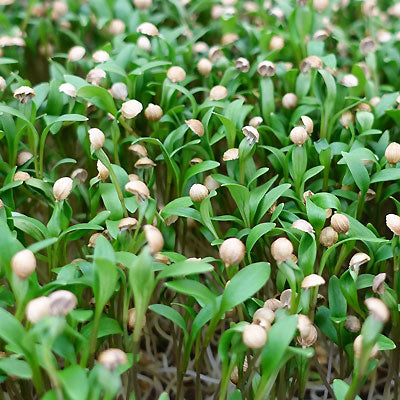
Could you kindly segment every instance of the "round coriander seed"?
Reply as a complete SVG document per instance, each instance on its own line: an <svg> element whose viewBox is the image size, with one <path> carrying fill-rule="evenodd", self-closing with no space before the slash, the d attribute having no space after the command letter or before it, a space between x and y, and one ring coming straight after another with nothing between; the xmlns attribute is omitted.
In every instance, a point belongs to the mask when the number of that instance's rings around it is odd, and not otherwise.
<svg viewBox="0 0 400 400"><path fill-rule="evenodd" d="M250 324L245 326L242 335L242 339L244 344L251 349L258 349L262 348L265 344L267 340L267 332L264 328L259 325L254 324Z"/></svg>
<svg viewBox="0 0 400 400"><path fill-rule="evenodd" d="M11 266L12 270L17 277L21 280L23 280L30 276L34 272L36 268L36 259L32 251L28 249L25 249L18 252L12 257L11 262Z"/></svg>
<svg viewBox="0 0 400 400"><path fill-rule="evenodd" d="M224 263L226 267L230 266L234 264L239 264L243 259L246 251L245 246L239 239L235 238L229 238L224 241L221 245L219 251L219 255L221 259Z"/></svg>

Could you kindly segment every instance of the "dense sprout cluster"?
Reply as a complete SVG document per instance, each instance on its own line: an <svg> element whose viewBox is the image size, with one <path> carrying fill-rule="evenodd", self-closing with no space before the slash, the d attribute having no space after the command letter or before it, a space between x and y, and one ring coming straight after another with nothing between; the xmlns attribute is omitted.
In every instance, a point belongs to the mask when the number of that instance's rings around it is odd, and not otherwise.
<svg viewBox="0 0 400 400"><path fill-rule="evenodd" d="M0 399L88 400L107 399L341 399L398 399L400 395L400 258L400 143L400 74L400 4L394 1L318 0L81 0L25 1L0 0Z"/></svg>

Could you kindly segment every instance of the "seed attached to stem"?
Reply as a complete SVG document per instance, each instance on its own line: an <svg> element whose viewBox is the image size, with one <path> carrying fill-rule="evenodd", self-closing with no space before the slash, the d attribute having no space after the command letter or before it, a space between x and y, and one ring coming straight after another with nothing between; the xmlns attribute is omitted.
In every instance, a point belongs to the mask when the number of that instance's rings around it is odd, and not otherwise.
<svg viewBox="0 0 400 400"><path fill-rule="evenodd" d="M338 233L331 227L327 227L321 230L319 241L324 247L330 247L336 243L337 243L338 239Z"/></svg>
<svg viewBox="0 0 400 400"><path fill-rule="evenodd" d="M151 122L155 122L159 121L162 117L163 116L163 112L160 106L150 103L145 110L145 116L147 120Z"/></svg>
<svg viewBox="0 0 400 400"><path fill-rule="evenodd" d="M115 348L110 348L100 353L99 357L98 358L99 363L109 370L115 370L118 366L126 364L128 361L126 354L126 353L119 349Z"/></svg>
<svg viewBox="0 0 400 400"><path fill-rule="evenodd" d="M349 220L346 216L342 214L336 213L331 218L331 225L332 227L337 233L342 234L347 234L350 228L350 224Z"/></svg>
<svg viewBox="0 0 400 400"><path fill-rule="evenodd" d="M267 332L264 328L259 325L254 324L250 324L245 326L242 335L242 339L244 344L251 349L258 349L262 348L265 344L267 340Z"/></svg>
<svg viewBox="0 0 400 400"><path fill-rule="evenodd" d="M359 360L361 358L362 354L362 345L363 337L362 335L358 335L354 341L353 348L354 346L354 351L355 359ZM374 358L377 356L379 349L377 344L375 344L372 349L370 354L370 358Z"/></svg>
<svg viewBox="0 0 400 400"><path fill-rule="evenodd" d="M375 318L384 323L388 322L390 318L390 313L389 309L383 301L379 299L374 297L371 297L365 300L365 304L370 312L370 314L374 316Z"/></svg>
<svg viewBox="0 0 400 400"><path fill-rule="evenodd" d="M292 223L292 228L303 231L304 232L311 233L315 233L315 232L311 224L307 221L302 219L298 219Z"/></svg>
<svg viewBox="0 0 400 400"><path fill-rule="evenodd" d="M46 316L50 315L50 301L48 297L42 296L32 300L28 302L25 312L27 320L34 324L35 324L41 319Z"/></svg>
<svg viewBox="0 0 400 400"><path fill-rule="evenodd" d="M53 188L53 194L57 202L60 201L64 200L68 197L72 190L73 184L73 180L69 177L64 177L59 179L54 183Z"/></svg>
<svg viewBox="0 0 400 400"><path fill-rule="evenodd" d="M361 329L361 323L359 319L355 316L353 315L351 315L347 317L345 324L345 328L351 332L359 332Z"/></svg>
<svg viewBox="0 0 400 400"><path fill-rule="evenodd" d="M12 257L11 262L11 267L15 275L21 280L23 280L30 276L36 269L36 259L32 251L28 249L25 249L18 252Z"/></svg>
<svg viewBox="0 0 400 400"><path fill-rule="evenodd" d="M198 63L197 65L197 69L198 71L201 75L206 77L211 73L213 65L211 61L207 58L201 58Z"/></svg>
<svg viewBox="0 0 400 400"><path fill-rule="evenodd" d="M103 132L100 129L96 128L92 128L88 130L89 135L89 139L91 144L95 150L99 150L100 149L104 146L105 140L105 136Z"/></svg>
<svg viewBox="0 0 400 400"><path fill-rule="evenodd" d="M307 132L306 129L301 126L297 126L292 129L290 133L290 139L292 142L300 147L307 141L308 137L309 137Z"/></svg>
<svg viewBox="0 0 400 400"><path fill-rule="evenodd" d="M368 254L359 252L359 253L354 254L350 260L349 264L349 268L354 271L358 271L360 266L370 261L370 258Z"/></svg>
<svg viewBox="0 0 400 400"><path fill-rule="evenodd" d="M145 183L139 180L130 180L125 186L125 190L130 193L136 195L139 200L142 201L147 200L150 196L150 192L148 188Z"/></svg>
<svg viewBox="0 0 400 400"><path fill-rule="evenodd" d="M207 197L209 193L207 187L201 184L195 184L190 188L189 195L190 197L193 202L201 202Z"/></svg>
<svg viewBox="0 0 400 400"><path fill-rule="evenodd" d="M69 291L65 290L56 290L48 296L50 301L49 306L51 315L65 315L69 314L72 310L76 308L78 302L75 294Z"/></svg>
<svg viewBox="0 0 400 400"><path fill-rule="evenodd" d="M279 263L281 263L287 260L292 255L293 251L294 250L293 245L289 239L283 237L277 239L272 243L271 248L271 253L274 259Z"/></svg>
<svg viewBox="0 0 400 400"><path fill-rule="evenodd" d="M400 216L399 216L395 214L388 214L386 217L386 224L389 229L395 234L393 235L400 235Z"/></svg>
<svg viewBox="0 0 400 400"><path fill-rule="evenodd" d="M392 166L400 162L400 145L396 142L391 142L387 147L385 151L385 157L388 162Z"/></svg>
<svg viewBox="0 0 400 400"><path fill-rule="evenodd" d="M32 100L36 95L35 91L31 87L25 86L21 86L14 91L13 97L17 99L20 103L25 104Z"/></svg>
<svg viewBox="0 0 400 400"><path fill-rule="evenodd" d="M235 238L229 238L224 241L221 245L219 250L219 254L221 259L224 263L226 267L230 266L234 264L239 264L243 259L246 251L245 246L239 239Z"/></svg>
<svg viewBox="0 0 400 400"><path fill-rule="evenodd" d="M142 228L144 229L146 239L149 247L152 254L155 254L159 252L163 249L164 245L164 239L159 229L156 227L152 225L146 225Z"/></svg>
<svg viewBox="0 0 400 400"><path fill-rule="evenodd" d="M196 119L188 119L190 120L185 120L186 125L190 128L190 130L198 136L201 137L204 135L205 130L203 125L202 122Z"/></svg>
<svg viewBox="0 0 400 400"><path fill-rule="evenodd" d="M123 116L127 119L132 119L136 117L143 110L143 106L139 101L135 100L128 100L122 104L121 111Z"/></svg>
<svg viewBox="0 0 400 400"><path fill-rule="evenodd" d="M385 287L384 283L386 278L386 273L381 273L377 275L376 275L373 280L372 289L373 292L378 294L383 295L385 291Z"/></svg>
<svg viewBox="0 0 400 400"><path fill-rule="evenodd" d="M301 286L303 289L307 289L323 285L325 284L325 279L321 276L316 274L312 274L307 276L302 280Z"/></svg>
<svg viewBox="0 0 400 400"><path fill-rule="evenodd" d="M171 81L172 82L176 83L178 82L182 82L186 77L186 73L184 69L178 66L173 66L169 68L167 72L167 76Z"/></svg>

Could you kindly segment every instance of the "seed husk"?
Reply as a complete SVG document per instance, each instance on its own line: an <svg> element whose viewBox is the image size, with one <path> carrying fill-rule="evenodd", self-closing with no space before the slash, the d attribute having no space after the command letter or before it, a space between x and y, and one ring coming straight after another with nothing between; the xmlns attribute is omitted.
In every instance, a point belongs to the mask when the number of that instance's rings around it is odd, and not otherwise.
<svg viewBox="0 0 400 400"><path fill-rule="evenodd" d="M212 88L210 92L210 99L216 101L221 100L227 97L228 93L228 92L227 88L221 85L217 85Z"/></svg>
<svg viewBox="0 0 400 400"><path fill-rule="evenodd" d="M209 193L207 187L201 184L193 184L189 191L189 195L192 201L201 203L204 199L206 199Z"/></svg>
<svg viewBox="0 0 400 400"><path fill-rule="evenodd" d="M361 329L361 323L359 319L355 316L353 315L351 315L347 317L345 324L345 328L351 332L359 332Z"/></svg>
<svg viewBox="0 0 400 400"><path fill-rule="evenodd" d="M20 280L24 280L30 276L34 272L36 268L36 259L32 251L28 249L24 249L15 253L11 260L11 268L14 273Z"/></svg>
<svg viewBox="0 0 400 400"><path fill-rule="evenodd" d="M221 245L219 251L219 255L221 259L224 263L226 267L230 266L234 264L239 264L244 257L245 253L245 246L239 239L235 238L229 238L224 241Z"/></svg>
<svg viewBox="0 0 400 400"><path fill-rule="evenodd" d="M142 228L144 229L146 239L149 247L152 254L155 254L159 252L163 249L164 245L164 239L159 229L156 227L152 225L146 225Z"/></svg>
<svg viewBox="0 0 400 400"><path fill-rule="evenodd" d="M243 343L248 347L252 349L258 349L262 348L265 344L267 340L267 333L265 329L258 325L254 324L246 325L243 331L242 336Z"/></svg>
<svg viewBox="0 0 400 400"><path fill-rule="evenodd" d="M126 364L128 361L126 354L126 353L119 349L115 348L110 348L101 352L98 358L98 362L106 368L110 370L115 370L118 366Z"/></svg>
<svg viewBox="0 0 400 400"><path fill-rule="evenodd" d="M185 120L186 125L190 128L190 130L198 136L201 137L204 135L205 130L203 125L202 122L196 119L188 119L190 120Z"/></svg>
<svg viewBox="0 0 400 400"><path fill-rule="evenodd" d="M381 273L377 275L376 275L373 280L372 289L373 292L378 294L383 295L385 291L385 287L384 283L386 278L386 273Z"/></svg>
<svg viewBox="0 0 400 400"><path fill-rule="evenodd" d="M375 318L384 323L388 322L390 319L390 313L389 309L383 301L379 299L374 297L371 297L365 300L365 304L370 312L370 314L374 316Z"/></svg>
<svg viewBox="0 0 400 400"><path fill-rule="evenodd" d="M281 263L287 260L292 254L294 249L292 244L289 239L283 237L277 239L272 243L271 248L271 253L274 259L279 263Z"/></svg>
<svg viewBox="0 0 400 400"><path fill-rule="evenodd" d="M59 179L54 183L53 188L53 194L57 202L60 201L64 200L68 197L72 190L73 184L73 180L69 177L64 177Z"/></svg>
<svg viewBox="0 0 400 400"><path fill-rule="evenodd" d="M45 296L42 296L29 301L26 307L25 313L28 321L35 324L41 319L46 316L50 315L50 302L49 298Z"/></svg>
<svg viewBox="0 0 400 400"><path fill-rule="evenodd" d="M338 233L331 227L327 227L321 230L319 241L325 247L330 247L336 243L337 243L338 239Z"/></svg>
<svg viewBox="0 0 400 400"><path fill-rule="evenodd" d="M159 34L159 32L156 26L148 22L145 22L138 26L137 31L139 33L141 33L145 35L153 37L154 36L158 36Z"/></svg>
<svg viewBox="0 0 400 400"><path fill-rule="evenodd" d="M307 276L303 279L301 286L303 289L307 289L323 285L325 284L325 279L321 276L316 274L312 274Z"/></svg>
<svg viewBox="0 0 400 400"><path fill-rule="evenodd" d="M347 234L350 228L350 224L349 220L346 216L342 214L336 213L331 218L331 225L332 227L337 233L342 234Z"/></svg>
<svg viewBox="0 0 400 400"><path fill-rule="evenodd" d="M142 201L146 200L150 197L150 193L149 189L145 183L139 180L132 180L125 185L125 190L130 193L136 195L139 200Z"/></svg>

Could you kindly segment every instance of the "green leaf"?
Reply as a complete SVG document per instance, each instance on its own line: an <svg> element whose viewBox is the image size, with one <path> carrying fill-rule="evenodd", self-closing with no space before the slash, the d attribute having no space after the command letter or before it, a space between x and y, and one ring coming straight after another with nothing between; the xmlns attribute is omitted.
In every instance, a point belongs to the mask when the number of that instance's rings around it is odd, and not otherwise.
<svg viewBox="0 0 400 400"><path fill-rule="evenodd" d="M267 193L260 203L255 217L255 221L258 222L268 211L275 202L289 189L291 185L289 184L283 184L274 188Z"/></svg>
<svg viewBox="0 0 400 400"><path fill-rule="evenodd" d="M334 379L333 384L333 389L337 400L345 400L347 392L348 392L349 386L347 383L340 379ZM362 400L359 396L355 396L355 400Z"/></svg>
<svg viewBox="0 0 400 400"><path fill-rule="evenodd" d="M262 224L257 225L253 228L252 228L250 233L247 238L246 243L246 248L248 252L250 252L254 246L257 241L264 235L273 229L276 225L277 224L271 223L260 223Z"/></svg>
<svg viewBox="0 0 400 400"><path fill-rule="evenodd" d="M265 183L261 185L254 188L250 193L249 205L250 209L250 216L252 222L253 220L255 215L258 207L260 203L265 196L267 192L271 189L271 187L278 177L278 175L276 175L276 176L272 178ZM249 189L250 185L250 184L246 185ZM257 176L257 174L254 175Z"/></svg>
<svg viewBox="0 0 400 400"><path fill-rule="evenodd" d="M340 278L340 287L344 296L351 307L362 315L364 314L359 305L357 292L357 288L355 282L350 273L350 270L347 270Z"/></svg>
<svg viewBox="0 0 400 400"><path fill-rule="evenodd" d="M58 241L58 238L48 238L34 243L29 246L28 245L28 249L32 251L34 253L36 253L47 247L49 247Z"/></svg>
<svg viewBox="0 0 400 400"><path fill-rule="evenodd" d="M59 378L62 384L63 388L69 397L73 400L86 400L89 390L89 382L87 378L86 373L84 369L78 365L73 365L68 367L63 370L57 372Z"/></svg>
<svg viewBox="0 0 400 400"><path fill-rule="evenodd" d="M292 157L291 174L296 188L299 188L302 181L303 176L307 168L307 151L305 146L295 146L292 153Z"/></svg>
<svg viewBox="0 0 400 400"><path fill-rule="evenodd" d="M215 161L210 160L206 160L198 164L196 164L190 167L186 172L183 179L182 186L182 190L184 190L187 183L189 179L197 174L216 168L220 165L220 163Z"/></svg>
<svg viewBox="0 0 400 400"><path fill-rule="evenodd" d="M331 311L324 306L319 306L315 318L315 322L319 329L332 341L338 345L338 334L334 324L331 318Z"/></svg>
<svg viewBox="0 0 400 400"><path fill-rule="evenodd" d="M306 201L306 208L308 219L311 224L314 228L318 235L320 231L323 227L325 223L326 217L326 213L325 209L322 208L315 205L313 201L309 198L307 198Z"/></svg>
<svg viewBox="0 0 400 400"><path fill-rule="evenodd" d="M226 184L222 186L227 186L237 206L242 218L244 223L248 228L250 225L250 206L249 208L250 193L247 187L237 184Z"/></svg>
<svg viewBox="0 0 400 400"><path fill-rule="evenodd" d="M370 112L362 111L358 111L356 114L356 118L359 125L360 125L361 131L362 132L370 130L372 128L374 121L374 115Z"/></svg>
<svg viewBox="0 0 400 400"><path fill-rule="evenodd" d="M94 293L96 301L96 309L98 306L101 310L110 298L113 295L118 278L118 273L117 268L114 262L115 258L114 252L110 243L104 236L99 236L96 241L94 256L94 266L95 276Z"/></svg>
<svg viewBox="0 0 400 400"><path fill-rule="evenodd" d="M324 104L325 112L329 115L333 109L335 104L336 94L336 84L335 80L331 74L327 71L323 69L319 69L318 71L321 75L322 76L324 81L327 88L327 96L326 96Z"/></svg>
<svg viewBox="0 0 400 400"><path fill-rule="evenodd" d="M149 309L154 312L170 320L175 324L181 328L187 334L187 330L185 321L181 314L177 311L171 307L165 305L159 304L154 304L149 306Z"/></svg>
<svg viewBox="0 0 400 400"><path fill-rule="evenodd" d="M1 320L0 329L0 336L4 341L18 349L21 353L25 353L24 352L23 348L25 343L26 333L23 327L19 321L11 314L4 309L0 307L0 322Z"/></svg>
<svg viewBox="0 0 400 400"><path fill-rule="evenodd" d="M13 211L12 215L14 226L27 234L33 238L38 241L42 240L48 237L49 233L47 227L42 223L36 219Z"/></svg>
<svg viewBox="0 0 400 400"><path fill-rule="evenodd" d="M314 235L308 234L309 233L304 233L301 238L298 251L298 263L302 270L305 277L313 273L315 264L317 248L316 250L316 241Z"/></svg>
<svg viewBox="0 0 400 400"><path fill-rule="evenodd" d="M227 399L228 400L243 400L242 394L241 393L239 389L236 389L236 390L230 393Z"/></svg>
<svg viewBox="0 0 400 400"><path fill-rule="evenodd" d="M269 278L271 270L269 263L263 262L259 262L247 266L238 272L230 281L229 285L227 285L222 296L220 311L221 313L225 313L246 300L262 288Z"/></svg>
<svg viewBox="0 0 400 400"><path fill-rule="evenodd" d="M102 199L107 210L110 211L110 219L115 220L119 220L123 218L123 210L117 194L115 188L114 184L110 183L104 183L100 182L99 186Z"/></svg>
<svg viewBox="0 0 400 400"><path fill-rule="evenodd" d="M271 78L261 78L260 81L260 107L262 116L265 122L270 120L270 116L275 110L274 86Z"/></svg>
<svg viewBox="0 0 400 400"><path fill-rule="evenodd" d="M62 233L59 237L60 238L72 232L83 231L81 236L87 232L94 230L103 230L103 227L94 223L89 222L87 223L76 224L71 226Z"/></svg>
<svg viewBox="0 0 400 400"><path fill-rule="evenodd" d="M379 334L377 344L380 351L384 351L391 350L395 349L396 347L395 343L389 338L382 334Z"/></svg>
<svg viewBox="0 0 400 400"><path fill-rule="evenodd" d="M0 358L0 370L5 372L6 374L24 379L32 379L32 372L30 366L25 361L14 358Z"/></svg>
<svg viewBox="0 0 400 400"><path fill-rule="evenodd" d="M382 96L379 102L374 108L375 116L378 118L382 117L384 114L388 112L388 110L392 109L395 101L399 94L399 92L392 92L394 93L389 93Z"/></svg>
<svg viewBox="0 0 400 400"><path fill-rule="evenodd" d="M80 88L77 92L77 96L82 97L88 100L92 103L97 107L102 109L110 113L114 116L116 116L117 112L114 101L111 95L107 90L103 88L98 86L88 85L89 86L84 86Z"/></svg>
<svg viewBox="0 0 400 400"><path fill-rule="evenodd" d="M320 165L322 166L317 166L310 169L305 172L303 178L303 183L307 182L310 179L321 172L324 168L324 166Z"/></svg>
<svg viewBox="0 0 400 400"><path fill-rule="evenodd" d="M179 215L180 210L182 209L189 208L193 203L189 196L184 196L186 197L181 197L173 200L166 205L161 211L161 215L163 218L167 218L170 216L175 215Z"/></svg>
<svg viewBox="0 0 400 400"><path fill-rule="evenodd" d="M387 110L385 111L387 115L388 115L398 124L400 124L400 110L395 109L397 110Z"/></svg>
<svg viewBox="0 0 400 400"><path fill-rule="evenodd" d="M400 178L400 169L396 168L388 168L376 172L376 173L372 175L370 183L384 182L389 181L398 181Z"/></svg>
<svg viewBox="0 0 400 400"><path fill-rule="evenodd" d="M165 286L180 293L183 293L189 296L194 297L199 304L203 307L207 304L215 301L216 296L204 285L197 281L189 279L183 279L170 282L166 282Z"/></svg>
<svg viewBox="0 0 400 400"><path fill-rule="evenodd" d="M204 227L205 225L213 235L215 239L219 238L217 233L212 222L211 217L213 214L210 198L214 196L216 196L216 192L212 191L207 197L207 198L202 201L200 205L200 213Z"/></svg>
<svg viewBox="0 0 400 400"><path fill-rule="evenodd" d="M140 311L144 312L144 309L147 308L148 303L153 290L154 280L154 274L152 264L153 259L149 251L148 245L142 249L142 250L138 257L134 259L132 264L128 265L129 271L129 282L133 292L135 303L135 307L141 309Z"/></svg>
<svg viewBox="0 0 400 400"><path fill-rule="evenodd" d="M359 157L352 153L342 152L342 155L356 184L362 193L366 193L368 189L370 184L370 180L367 169L365 167L362 163Z"/></svg>
<svg viewBox="0 0 400 400"><path fill-rule="evenodd" d="M17 60L10 58L5 57L1 57L0 60L0 65L13 64L17 64L18 62Z"/></svg>
<svg viewBox="0 0 400 400"><path fill-rule="evenodd" d="M276 321L268 332L268 338L266 346L262 350L261 355L262 359L261 363L262 367L262 375L271 376L276 370L296 332L297 320L297 316L295 315L283 317Z"/></svg>
<svg viewBox="0 0 400 400"><path fill-rule="evenodd" d="M331 312L331 317L342 317L346 316L347 310L347 305L346 300L341 290L340 285L340 281L337 276L333 276L330 278L328 290L329 305Z"/></svg>
<svg viewBox="0 0 400 400"><path fill-rule="evenodd" d="M165 267L157 276L157 280L163 279L165 278L180 277L208 272L212 271L214 269L212 265L201 261L180 261L182 262L177 262Z"/></svg>
<svg viewBox="0 0 400 400"><path fill-rule="evenodd" d="M123 332L121 327L115 319L107 317L100 318L98 330L97 334L97 338L106 337L110 335L115 335L120 334ZM93 327L93 320L90 323L84 326L81 333L84 337L89 338L91 334Z"/></svg>
<svg viewBox="0 0 400 400"><path fill-rule="evenodd" d="M235 124L231 120L224 116L216 113L214 113L220 120L223 124L225 129L227 142L228 144L228 148L232 148L235 146L236 132L236 128Z"/></svg>
<svg viewBox="0 0 400 400"><path fill-rule="evenodd" d="M313 203L317 205L319 207L324 209L333 208L337 210L341 210L341 205L339 199L335 196L330 193L318 193L314 195L313 194L312 199Z"/></svg>
<svg viewBox="0 0 400 400"><path fill-rule="evenodd" d="M137 75L141 75L145 72L151 69L159 67L164 66L170 65L172 63L169 61L154 61L150 62L146 62L145 65L135 69L136 70L131 71L130 74Z"/></svg>
<svg viewBox="0 0 400 400"><path fill-rule="evenodd" d="M118 64L111 60L108 61L97 66L97 68L101 69L106 72L113 73L117 74L123 77L126 77L127 75L124 69L119 66Z"/></svg>

